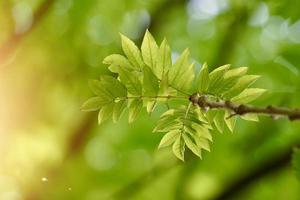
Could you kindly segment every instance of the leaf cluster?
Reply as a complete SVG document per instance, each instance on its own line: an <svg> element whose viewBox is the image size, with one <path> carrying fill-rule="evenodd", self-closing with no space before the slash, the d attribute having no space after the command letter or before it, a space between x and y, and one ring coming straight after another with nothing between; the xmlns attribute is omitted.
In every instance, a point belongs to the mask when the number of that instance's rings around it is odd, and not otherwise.
<svg viewBox="0 0 300 200"><path fill-rule="evenodd" d="M173 62L171 58L171 49L165 38L159 46L149 31L146 31L140 50L130 39L121 34L122 48L125 55L115 54L109 55L104 59L103 63L108 65L108 69L117 76L101 76L99 80L91 80L89 84L91 89L96 96L89 99L82 105L82 110L87 111L95 111L99 110L98 118L99 124L107 119L112 118L114 122L117 122L124 110L128 109L128 121L132 122L137 118L143 107L145 107L148 113L153 112L158 103L167 104L171 100L182 99L186 100L181 105L174 108L169 108L166 112L162 114L153 132L160 132L165 133L160 142L159 148L166 147L172 145L172 149L176 157L184 161L184 153L186 148L190 149L193 153L201 158L201 152L203 149L209 151L212 140L212 136L211 132L215 129L222 133L226 128L233 133L236 119L236 116L230 117L231 113L221 110L211 110L201 109L189 101L189 97L193 94L204 95L214 100L230 100L237 103L248 103L256 99L266 91L258 88L249 88L259 77L255 75L246 75L248 67L242 67L230 69L230 65L225 65L217 68L210 73L207 64L204 63L199 74L195 75L194 63L190 63L189 53L188 49L184 50L180 56ZM243 119L257 121L258 119L256 115L247 115L242 117Z"/></svg>

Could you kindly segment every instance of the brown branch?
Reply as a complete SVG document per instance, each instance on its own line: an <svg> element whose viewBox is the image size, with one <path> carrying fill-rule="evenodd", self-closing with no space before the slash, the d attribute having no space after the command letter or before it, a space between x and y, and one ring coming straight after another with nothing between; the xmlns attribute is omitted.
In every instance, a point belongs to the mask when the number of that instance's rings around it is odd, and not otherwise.
<svg viewBox="0 0 300 200"><path fill-rule="evenodd" d="M276 116L285 116L289 118L291 120L300 120L300 109L293 109L278 107L270 106L264 107L266 108L252 106L250 105L233 103L233 102L228 100L226 101L216 101L210 100L206 95L192 94L189 99L193 104L205 109L209 108L212 109L224 109L229 111L233 113L232 116L235 115L255 114L266 115L273 117Z"/></svg>

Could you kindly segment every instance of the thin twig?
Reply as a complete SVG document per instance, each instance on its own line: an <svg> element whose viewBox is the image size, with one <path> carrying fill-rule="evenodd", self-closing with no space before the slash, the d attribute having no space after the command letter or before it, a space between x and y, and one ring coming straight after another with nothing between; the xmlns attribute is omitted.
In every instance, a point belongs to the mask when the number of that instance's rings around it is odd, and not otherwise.
<svg viewBox="0 0 300 200"><path fill-rule="evenodd" d="M285 116L289 118L291 120L300 120L300 109L294 109L278 107L270 106L264 107L266 108L252 106L250 105L242 104L238 104L228 100L226 101L215 101L211 100L206 96L204 95L194 94L190 96L189 100L195 105L197 105L202 108L219 109L223 109L231 111L233 116L235 115L256 114L267 115L272 117L277 116Z"/></svg>

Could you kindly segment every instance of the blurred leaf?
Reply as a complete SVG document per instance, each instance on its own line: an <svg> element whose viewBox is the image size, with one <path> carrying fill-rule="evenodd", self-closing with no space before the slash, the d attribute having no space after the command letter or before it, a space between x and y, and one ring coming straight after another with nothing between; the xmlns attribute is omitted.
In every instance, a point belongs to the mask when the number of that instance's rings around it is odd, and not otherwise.
<svg viewBox="0 0 300 200"><path fill-rule="evenodd" d="M105 104L110 101L108 101L104 100L99 97L93 97L89 99L85 102L83 104L81 108L84 111L95 111L101 108L101 106L105 105Z"/></svg>
<svg viewBox="0 0 300 200"><path fill-rule="evenodd" d="M98 123L100 124L111 117L113 111L112 107L114 106L112 102L111 104L108 104L102 107L99 112L98 117Z"/></svg>

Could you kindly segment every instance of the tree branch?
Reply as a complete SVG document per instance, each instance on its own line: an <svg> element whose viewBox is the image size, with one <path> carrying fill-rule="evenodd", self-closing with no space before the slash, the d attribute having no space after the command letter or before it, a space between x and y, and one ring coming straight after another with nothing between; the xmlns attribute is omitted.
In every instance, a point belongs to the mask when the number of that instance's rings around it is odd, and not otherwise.
<svg viewBox="0 0 300 200"><path fill-rule="evenodd" d="M284 108L280 107L268 106L265 108L252 106L250 105L233 103L233 102L228 100L226 101L215 101L209 100L207 96L206 95L192 94L189 99L193 104L205 109L209 108L212 109L224 109L232 112L233 113L231 116L237 115L254 114L268 115L273 117L276 116L285 116L289 118L291 120L300 120L300 109L294 109Z"/></svg>

